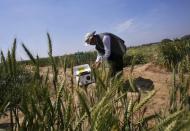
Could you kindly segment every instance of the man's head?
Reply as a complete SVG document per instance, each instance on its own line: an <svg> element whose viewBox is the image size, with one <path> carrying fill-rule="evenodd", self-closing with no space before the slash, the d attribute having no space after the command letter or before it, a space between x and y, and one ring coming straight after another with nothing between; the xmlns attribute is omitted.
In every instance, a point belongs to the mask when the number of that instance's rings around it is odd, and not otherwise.
<svg viewBox="0 0 190 131"><path fill-rule="evenodd" d="M96 39L95 35L96 31L92 31L94 32L86 33L85 38L86 45L89 45L87 44L91 45L95 45L96 43Z"/></svg>

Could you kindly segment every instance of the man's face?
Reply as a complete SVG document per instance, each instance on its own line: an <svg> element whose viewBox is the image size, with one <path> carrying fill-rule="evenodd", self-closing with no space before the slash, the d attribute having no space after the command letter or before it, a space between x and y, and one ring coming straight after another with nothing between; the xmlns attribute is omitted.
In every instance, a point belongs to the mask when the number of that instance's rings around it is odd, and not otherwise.
<svg viewBox="0 0 190 131"><path fill-rule="evenodd" d="M92 36L88 39L87 43L91 45L96 45L96 38L93 36Z"/></svg>

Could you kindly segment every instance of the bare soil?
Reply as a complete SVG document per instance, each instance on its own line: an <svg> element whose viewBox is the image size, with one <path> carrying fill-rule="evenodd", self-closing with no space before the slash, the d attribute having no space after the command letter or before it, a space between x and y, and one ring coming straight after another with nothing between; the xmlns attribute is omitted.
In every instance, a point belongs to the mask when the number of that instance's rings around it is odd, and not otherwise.
<svg viewBox="0 0 190 131"><path fill-rule="evenodd" d="M152 100L149 101L146 106L147 107L146 114L148 115L153 114L160 111L165 112L167 108L168 110L169 100L169 88L171 87L172 79L172 73L170 72L168 72L164 69L159 68L161 67L155 65L151 63L147 63L149 64L139 65L135 66L132 75L133 73L133 78L136 78L141 77L145 79L147 79L153 81L154 89L155 91L156 89L156 93L153 97ZM124 76L127 80L128 76L129 72L130 72L130 68L126 67L128 68L124 68Z"/></svg>

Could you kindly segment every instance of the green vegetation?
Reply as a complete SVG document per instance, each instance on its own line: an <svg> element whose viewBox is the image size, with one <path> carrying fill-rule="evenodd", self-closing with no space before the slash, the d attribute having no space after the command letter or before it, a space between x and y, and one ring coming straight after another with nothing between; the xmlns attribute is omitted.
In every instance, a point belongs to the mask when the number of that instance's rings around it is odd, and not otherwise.
<svg viewBox="0 0 190 131"><path fill-rule="evenodd" d="M69 54L62 56L54 56L54 60L58 67L59 65L59 68L62 64L62 62L66 61L67 63L67 68L69 68L73 65L71 64L78 65L87 63L91 63L95 61L94 60L96 57L96 52L78 52L74 54ZM39 61L40 67L49 66L51 65L51 60L50 62L49 58L40 58ZM20 61L21 64L28 65L32 65L32 61L30 60L23 60L25 61Z"/></svg>
<svg viewBox="0 0 190 131"><path fill-rule="evenodd" d="M44 59L40 59L37 54L36 58L31 54L29 49L23 44L23 48L31 60L29 62L34 67L34 71L32 72L26 68L25 63L16 62L16 56L15 52L16 48L16 38L14 41L12 51L8 51L8 55L6 58L1 51L0 77L0 117L10 111L10 122L16 124L12 125L12 130L67 130L80 130L104 131L108 130L117 131L123 130L125 131L148 130L156 130L160 131L167 130L171 131L180 130L190 130L190 116L189 89L190 72L189 67L189 41L177 41L156 45L149 45L138 48L129 48L128 53L123 60L132 63L131 73L129 76L130 86L124 87L124 82L119 73L113 78L109 78L103 65L100 70L93 70L93 72L96 77L96 85L86 89L86 87L80 87L75 83L71 71L69 76L66 71L67 67L72 67L77 64L90 63L95 59L95 52L85 53L78 53L74 55L69 55L61 57L53 57L51 39L49 34L47 34L49 51L48 54L50 58ZM137 87L135 87L132 74L133 67L135 63L144 63L152 61L156 62L172 69L173 71L173 82L170 91L170 103L168 109L163 112L158 112L147 116L145 113L147 108L145 103L149 102L156 92L155 90L149 92L145 94L139 91L136 92L138 98L131 97L127 97L131 92L124 91L123 88L129 88L135 91ZM46 62L50 67L45 75L40 73L40 65L46 66ZM59 68L65 69L60 76ZM19 112L23 115L22 121L19 116ZM150 121L154 123L153 125L149 125ZM125 59L129 57L129 61ZM179 72L179 76L175 74ZM51 70L52 74L48 71Z"/></svg>
<svg viewBox="0 0 190 131"><path fill-rule="evenodd" d="M136 58L136 62L134 64L144 64L150 62L154 62L157 54L156 53L158 48L158 44L154 43L156 44L149 44L141 46L134 47L130 47L127 51L126 55L124 57L124 61L125 65L130 65L133 63L131 63L134 56Z"/></svg>
<svg viewBox="0 0 190 131"><path fill-rule="evenodd" d="M157 62L165 67L170 70L172 70L172 68L175 68L175 70L178 66L178 64L185 66L186 66L185 69L186 71L189 65L186 64L189 64L185 61L189 61L190 51L190 40L180 40L168 42L163 42L159 45L158 52L158 57Z"/></svg>

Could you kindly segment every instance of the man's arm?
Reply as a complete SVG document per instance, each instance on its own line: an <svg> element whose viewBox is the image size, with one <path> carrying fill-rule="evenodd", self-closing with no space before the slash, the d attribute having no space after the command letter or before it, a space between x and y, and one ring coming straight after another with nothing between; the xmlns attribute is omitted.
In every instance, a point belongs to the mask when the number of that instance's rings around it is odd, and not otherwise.
<svg viewBox="0 0 190 131"><path fill-rule="evenodd" d="M102 60L102 56L97 50L97 57L95 62L101 62Z"/></svg>
<svg viewBox="0 0 190 131"><path fill-rule="evenodd" d="M110 36L106 35L103 37L103 41L105 52L105 53L102 57L102 61L104 61L108 59L111 53L111 47Z"/></svg>
<svg viewBox="0 0 190 131"><path fill-rule="evenodd" d="M97 57L94 65L92 66L96 68L99 67L100 63L103 63L101 62L107 60L111 53L111 47L110 40L110 36L107 35L103 37L103 43L104 45L105 53L106 54L102 55L97 51Z"/></svg>
<svg viewBox="0 0 190 131"><path fill-rule="evenodd" d="M94 68L98 68L102 62L102 56L97 50L97 57L95 63L91 66Z"/></svg>

